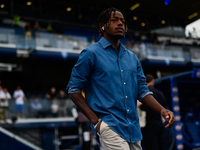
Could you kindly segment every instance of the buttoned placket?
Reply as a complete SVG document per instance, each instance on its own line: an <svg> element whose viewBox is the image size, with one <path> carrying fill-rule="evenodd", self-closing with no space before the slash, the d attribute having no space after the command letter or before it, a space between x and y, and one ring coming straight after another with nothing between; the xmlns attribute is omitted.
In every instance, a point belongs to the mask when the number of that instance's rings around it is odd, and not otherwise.
<svg viewBox="0 0 200 150"><path fill-rule="evenodd" d="M126 113L126 119L129 124L130 125L131 125L131 120L130 122L127 116L129 112L129 109L127 108L126 101L128 99L128 95L127 97L125 89L126 83L125 81L124 83L123 72L124 72L123 68L121 68L120 63L120 58L125 50L124 48L121 52L119 49L119 53L117 53L118 60L118 64L119 70L121 70L120 75L121 75L121 79L123 90L124 96L125 96L124 100ZM130 140L131 142L131 135L130 126L129 127ZM113 47L116 51L117 52L117 51L115 47L113 45Z"/></svg>
<svg viewBox="0 0 200 150"><path fill-rule="evenodd" d="M121 69L120 62L120 57L121 57L123 52L122 51L120 55L118 55L118 62L119 68L121 71L120 73L121 77L121 81L122 79L121 83L122 81L123 91L125 98L124 97L125 103L124 101L125 105L126 115L126 119L129 123L130 125L131 123L128 118L127 115L129 113L129 109L127 108L126 101L128 98L127 94L126 96L126 90L125 92L126 87L125 89L126 83L124 80L123 75L123 71L124 71L122 67Z"/></svg>

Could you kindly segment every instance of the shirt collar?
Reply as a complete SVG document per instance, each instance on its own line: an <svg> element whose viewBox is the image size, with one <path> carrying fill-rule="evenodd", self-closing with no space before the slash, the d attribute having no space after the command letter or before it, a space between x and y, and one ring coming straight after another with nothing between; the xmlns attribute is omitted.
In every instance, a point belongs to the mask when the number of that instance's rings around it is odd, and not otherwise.
<svg viewBox="0 0 200 150"><path fill-rule="evenodd" d="M99 41L99 42L102 46L104 49L112 45L106 38L102 37L101 38ZM122 45L120 41L120 49L125 50L126 50L123 44Z"/></svg>
<svg viewBox="0 0 200 150"><path fill-rule="evenodd" d="M106 38L102 37L101 38L99 41L99 42L105 50L106 47L107 49L107 47L112 45Z"/></svg>

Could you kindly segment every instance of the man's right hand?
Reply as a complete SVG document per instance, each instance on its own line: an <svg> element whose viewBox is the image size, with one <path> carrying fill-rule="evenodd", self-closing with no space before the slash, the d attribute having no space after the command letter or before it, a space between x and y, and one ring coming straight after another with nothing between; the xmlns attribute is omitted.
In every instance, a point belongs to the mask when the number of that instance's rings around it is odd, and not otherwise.
<svg viewBox="0 0 200 150"><path fill-rule="evenodd" d="M102 119L97 126L96 129L100 136L100 128L102 121Z"/></svg>

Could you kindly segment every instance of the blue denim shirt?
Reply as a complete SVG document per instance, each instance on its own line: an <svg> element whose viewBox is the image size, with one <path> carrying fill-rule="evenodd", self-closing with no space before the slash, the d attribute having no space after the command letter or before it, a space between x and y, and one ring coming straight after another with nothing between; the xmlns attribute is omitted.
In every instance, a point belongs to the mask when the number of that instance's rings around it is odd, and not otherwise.
<svg viewBox="0 0 200 150"><path fill-rule="evenodd" d="M147 89L146 80L140 63L134 53L124 48L124 46L120 43L119 54L115 47L106 39L103 36L99 41L83 50L80 55L78 61L74 67L72 71L70 80L67 86L68 93L81 93L83 88L85 92L85 97L88 104L96 114L99 117L106 123L110 126L110 128L120 135L123 138L127 141L133 143L141 140L142 136L139 123L139 119L136 110L137 104L137 100L141 100L147 95L152 93ZM93 130L95 132L94 127Z"/></svg>

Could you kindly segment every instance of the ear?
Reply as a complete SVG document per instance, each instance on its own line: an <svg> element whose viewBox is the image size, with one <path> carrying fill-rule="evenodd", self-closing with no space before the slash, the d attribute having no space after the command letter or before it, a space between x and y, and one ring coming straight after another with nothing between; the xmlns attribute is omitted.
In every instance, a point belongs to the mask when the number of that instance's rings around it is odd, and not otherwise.
<svg viewBox="0 0 200 150"><path fill-rule="evenodd" d="M100 22L99 27L99 28L102 33L105 29L104 24L101 24Z"/></svg>

